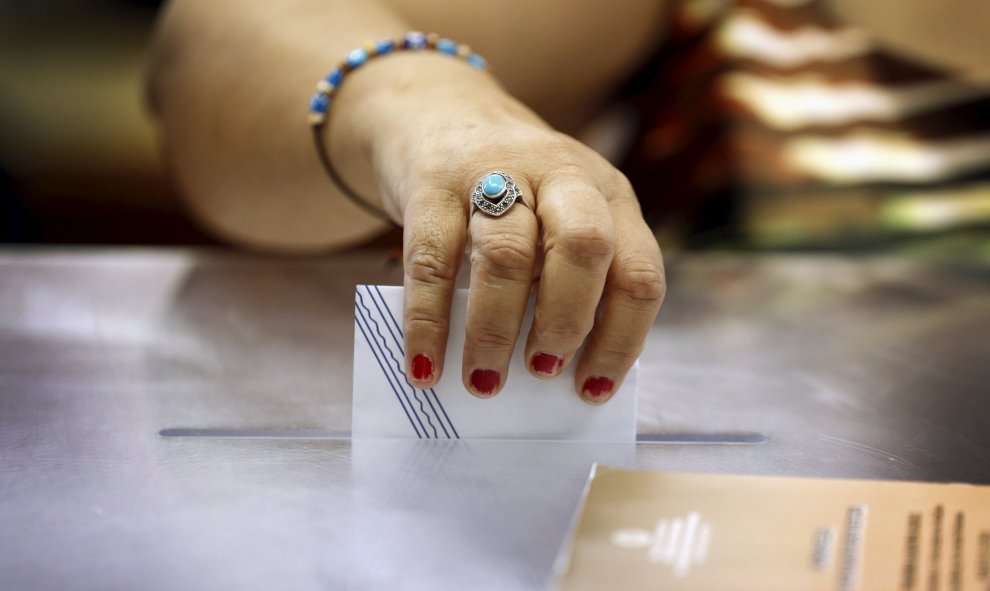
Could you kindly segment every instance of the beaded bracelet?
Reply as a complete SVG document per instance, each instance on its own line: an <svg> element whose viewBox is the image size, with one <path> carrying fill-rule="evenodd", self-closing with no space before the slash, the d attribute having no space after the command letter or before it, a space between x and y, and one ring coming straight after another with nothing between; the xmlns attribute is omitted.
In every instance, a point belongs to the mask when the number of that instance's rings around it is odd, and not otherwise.
<svg viewBox="0 0 990 591"><path fill-rule="evenodd" d="M362 47L352 50L343 61L316 85L317 92L312 98L309 105L309 122L313 132L317 153L322 165L331 179L349 199L366 211L375 216L391 222L388 215L352 190L343 179L333 164L323 140L322 128L327 119L327 114L334 95L348 73L360 67L372 59L389 54L397 50L433 50L461 59L472 67L482 70L487 69L487 62L479 55L471 51L469 47L431 33L427 35L420 32L408 32L400 40L386 39L376 42L368 42Z"/></svg>

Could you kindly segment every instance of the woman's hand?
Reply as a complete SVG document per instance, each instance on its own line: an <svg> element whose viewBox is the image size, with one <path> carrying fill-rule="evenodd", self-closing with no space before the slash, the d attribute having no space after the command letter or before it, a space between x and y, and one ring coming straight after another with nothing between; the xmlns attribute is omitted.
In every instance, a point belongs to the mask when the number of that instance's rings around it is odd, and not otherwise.
<svg viewBox="0 0 990 591"><path fill-rule="evenodd" d="M405 345L407 372L417 387L433 387L443 371L452 293L466 243L470 243L471 272L462 373L464 387L482 398L497 394L508 378L508 369L538 264L542 260L533 328L526 337L525 358L532 375L550 380L570 364L577 362L575 390L588 402L601 403L610 399L639 354L664 297L665 285L660 250L626 178L595 152L575 140L549 128L541 119L503 92L491 76L441 55L403 54L378 61L353 74L341 91L332 113L329 137L333 157L346 164L346 177L373 191L367 179L374 179L384 208L404 225L405 308ZM504 171L517 182L524 202L496 219L478 211L471 215L470 196L476 182L493 170ZM369 163L363 184L360 178L362 162ZM574 354L584 344L580 360Z"/></svg>

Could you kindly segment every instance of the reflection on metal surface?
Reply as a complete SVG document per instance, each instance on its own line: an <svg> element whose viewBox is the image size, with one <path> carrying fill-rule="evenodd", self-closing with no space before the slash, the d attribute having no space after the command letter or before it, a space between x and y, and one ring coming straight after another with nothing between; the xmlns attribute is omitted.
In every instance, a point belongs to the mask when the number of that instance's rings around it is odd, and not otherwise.
<svg viewBox="0 0 990 591"><path fill-rule="evenodd" d="M441 589L545 589L560 545L576 511L592 465L598 463L632 466L636 463L637 446L627 443L535 442L480 440L409 440L359 439L352 441L351 460L352 493L350 503L352 518L348 546L350 578L361 588L391 588L407 586Z"/></svg>
<svg viewBox="0 0 990 591"><path fill-rule="evenodd" d="M159 435L168 438L241 438L268 439L312 439L351 440L350 431L341 431L317 429L199 428L168 428L159 431ZM697 444L710 445L727 444L731 445L764 443L768 440L765 435L757 433L692 433L683 432L663 434L637 434L636 444ZM528 440L537 443L544 440Z"/></svg>
<svg viewBox="0 0 990 591"><path fill-rule="evenodd" d="M317 439L350 440L350 432L321 429L297 429L233 428L168 428L159 431L159 435L168 438L208 438L287 439Z"/></svg>
<svg viewBox="0 0 990 591"><path fill-rule="evenodd" d="M737 445L758 444L767 442L767 436L759 433L671 433L667 434L637 434L637 444L670 444Z"/></svg>

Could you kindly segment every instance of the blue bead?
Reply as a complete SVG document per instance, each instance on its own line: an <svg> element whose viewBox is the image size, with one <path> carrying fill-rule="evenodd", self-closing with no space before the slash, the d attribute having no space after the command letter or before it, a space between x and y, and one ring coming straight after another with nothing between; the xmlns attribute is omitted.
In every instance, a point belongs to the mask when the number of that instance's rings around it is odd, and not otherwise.
<svg viewBox="0 0 990 591"><path fill-rule="evenodd" d="M486 176L482 183L482 190L487 197L495 197L504 192L506 184L506 179L502 175L496 174L491 174Z"/></svg>
<svg viewBox="0 0 990 591"><path fill-rule="evenodd" d="M335 87L339 87L343 79L344 73L340 68L336 68L327 75L326 80L329 84Z"/></svg>
<svg viewBox="0 0 990 591"><path fill-rule="evenodd" d="M330 97L322 93L317 93L311 99L309 107L310 112L315 113L326 113L330 104Z"/></svg>
<svg viewBox="0 0 990 591"><path fill-rule="evenodd" d="M356 68L360 66L366 62L368 58L368 54L366 50L362 48L358 48L349 53L346 60L349 67Z"/></svg>
<svg viewBox="0 0 990 591"><path fill-rule="evenodd" d="M390 39L385 39L380 41L376 45L376 53L380 55L389 53L394 50L395 46L395 42Z"/></svg>
<svg viewBox="0 0 990 591"><path fill-rule="evenodd" d="M458 46L457 43L449 39L439 39L436 44L436 49L441 52L452 55L456 55Z"/></svg>
<svg viewBox="0 0 990 591"><path fill-rule="evenodd" d="M468 64L478 69L484 70L487 66L486 60L481 56L475 53L472 53L466 57L465 60Z"/></svg>
<svg viewBox="0 0 990 591"><path fill-rule="evenodd" d="M406 34L404 41L404 47L408 49L424 49L427 45L427 38L425 34L417 32L411 32Z"/></svg>

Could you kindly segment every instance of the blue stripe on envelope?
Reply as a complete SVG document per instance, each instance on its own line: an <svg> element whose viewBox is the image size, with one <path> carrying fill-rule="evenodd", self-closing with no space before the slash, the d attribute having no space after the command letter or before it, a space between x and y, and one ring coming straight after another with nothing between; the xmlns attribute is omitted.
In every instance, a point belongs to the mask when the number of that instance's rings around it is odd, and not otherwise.
<svg viewBox="0 0 990 591"><path fill-rule="evenodd" d="M418 438L459 439L459 435L441 401L434 389L425 390L413 387L409 382L404 370L403 332L396 316L378 286L361 286L356 287L355 315L356 333L363 337L377 361L385 380L393 391L397 402L409 420L410 427Z"/></svg>

